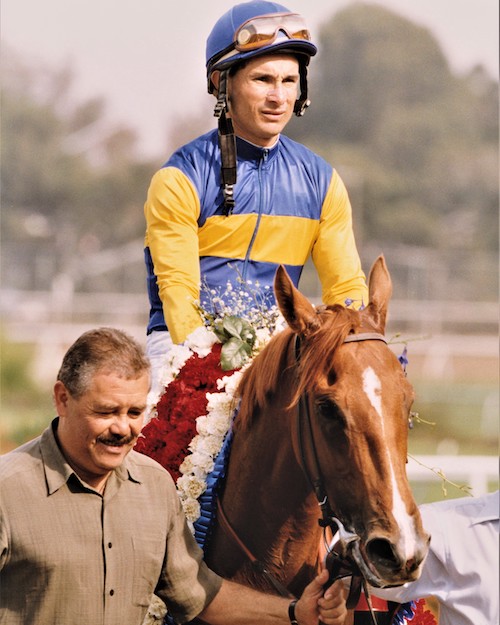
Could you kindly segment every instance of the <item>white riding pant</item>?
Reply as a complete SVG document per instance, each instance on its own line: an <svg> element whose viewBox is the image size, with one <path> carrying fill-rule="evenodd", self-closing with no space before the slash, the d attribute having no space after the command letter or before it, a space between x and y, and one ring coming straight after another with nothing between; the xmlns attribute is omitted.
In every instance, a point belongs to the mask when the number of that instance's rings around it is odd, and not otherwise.
<svg viewBox="0 0 500 625"><path fill-rule="evenodd" d="M151 385L150 396L155 397L163 390L160 386L160 374L165 362L165 358L167 354L173 346L173 342L168 331L152 331L146 338L146 352L151 364Z"/></svg>

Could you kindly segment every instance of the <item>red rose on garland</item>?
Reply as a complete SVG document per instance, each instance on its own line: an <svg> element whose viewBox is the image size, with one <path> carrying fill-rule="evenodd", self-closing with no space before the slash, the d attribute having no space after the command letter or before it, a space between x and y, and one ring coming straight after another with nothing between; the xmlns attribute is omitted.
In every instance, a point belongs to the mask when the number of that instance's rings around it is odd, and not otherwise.
<svg viewBox="0 0 500 625"><path fill-rule="evenodd" d="M143 428L142 433L135 446L135 450L154 459L169 471L175 482L180 477L179 467L188 453L188 446L197 433L196 428L196 419L206 414L207 404L207 393L221 392L217 387L217 381L223 377L231 374L234 370L223 370L221 366L221 343L215 343L207 357L200 358L196 353L188 359L175 379L167 386L156 407L158 417L154 418Z"/></svg>

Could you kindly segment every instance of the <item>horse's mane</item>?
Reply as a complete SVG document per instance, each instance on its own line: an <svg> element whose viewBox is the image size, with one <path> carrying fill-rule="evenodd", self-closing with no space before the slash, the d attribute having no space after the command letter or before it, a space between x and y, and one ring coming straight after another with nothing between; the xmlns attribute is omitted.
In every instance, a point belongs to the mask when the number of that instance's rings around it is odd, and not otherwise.
<svg viewBox="0 0 500 625"><path fill-rule="evenodd" d="M297 362L295 355L290 353L295 350L295 334L289 327L273 337L260 354L256 356L249 368L245 371L239 384L238 393L240 400L238 427L245 428L283 383L283 377L287 370ZM316 380L330 371L333 354L349 333L355 331L361 324L359 312L337 305L317 308L317 312L320 323L307 337L300 339L300 359L296 389L290 406L295 404L304 389L313 387Z"/></svg>

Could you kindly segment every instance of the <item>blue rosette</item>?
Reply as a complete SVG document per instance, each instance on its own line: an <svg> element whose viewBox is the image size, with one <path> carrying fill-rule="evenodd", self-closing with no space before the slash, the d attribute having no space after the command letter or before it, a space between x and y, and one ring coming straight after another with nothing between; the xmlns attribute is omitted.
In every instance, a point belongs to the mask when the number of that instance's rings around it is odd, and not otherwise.
<svg viewBox="0 0 500 625"><path fill-rule="evenodd" d="M204 550L210 537L211 532L214 524L216 510L217 498L221 486L224 482L233 438L231 427L225 437L222 447L214 461L214 468L210 474L206 477L206 490L198 499L200 506L200 515L198 519L194 524L194 532L195 538L199 546Z"/></svg>

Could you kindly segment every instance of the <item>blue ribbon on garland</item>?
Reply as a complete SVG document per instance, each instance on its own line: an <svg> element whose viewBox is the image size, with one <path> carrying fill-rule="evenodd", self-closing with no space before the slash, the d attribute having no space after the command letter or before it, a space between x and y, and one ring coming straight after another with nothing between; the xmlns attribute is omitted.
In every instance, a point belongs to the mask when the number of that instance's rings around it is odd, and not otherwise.
<svg viewBox="0 0 500 625"><path fill-rule="evenodd" d="M214 462L214 468L211 473L207 476L206 481L207 486L205 491L198 499L200 506L200 515L198 519L194 524L195 538L199 546L204 550L210 536L214 523L217 498L219 491L221 485L225 479L231 446L233 439L232 429L230 428L226 436L222 446Z"/></svg>

